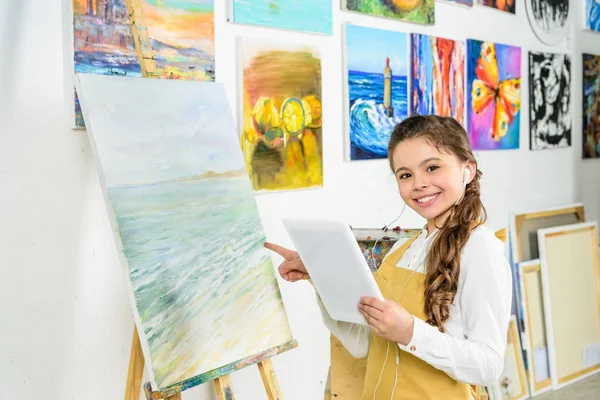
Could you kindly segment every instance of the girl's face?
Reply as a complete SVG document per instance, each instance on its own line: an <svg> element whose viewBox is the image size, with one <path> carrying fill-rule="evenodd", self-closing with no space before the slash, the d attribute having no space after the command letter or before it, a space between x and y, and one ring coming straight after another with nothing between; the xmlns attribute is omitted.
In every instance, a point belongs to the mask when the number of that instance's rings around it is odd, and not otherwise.
<svg viewBox="0 0 600 400"><path fill-rule="evenodd" d="M392 154L392 160L400 194L404 202L430 223L450 209L462 195L465 168L470 169L470 176L467 183L471 181L475 175L475 165L471 162L462 162L454 155L439 151L424 138L418 138L403 141L396 146Z"/></svg>

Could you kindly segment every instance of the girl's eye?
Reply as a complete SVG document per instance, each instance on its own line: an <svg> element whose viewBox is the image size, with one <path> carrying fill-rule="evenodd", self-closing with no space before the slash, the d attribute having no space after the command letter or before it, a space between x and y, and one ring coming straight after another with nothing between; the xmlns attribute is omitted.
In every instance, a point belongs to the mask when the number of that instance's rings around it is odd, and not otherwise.
<svg viewBox="0 0 600 400"><path fill-rule="evenodd" d="M407 173L399 175L399 177L397 178L402 179L406 179L410 177L410 174Z"/></svg>
<svg viewBox="0 0 600 400"><path fill-rule="evenodd" d="M432 165L428 167L427 170L429 172L433 171L439 168L439 167L435 165Z"/></svg>

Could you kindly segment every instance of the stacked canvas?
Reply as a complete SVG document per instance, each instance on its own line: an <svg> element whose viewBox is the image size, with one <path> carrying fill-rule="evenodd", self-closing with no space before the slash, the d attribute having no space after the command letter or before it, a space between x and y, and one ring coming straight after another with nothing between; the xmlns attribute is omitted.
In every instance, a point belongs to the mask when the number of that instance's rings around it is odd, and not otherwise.
<svg viewBox="0 0 600 400"><path fill-rule="evenodd" d="M563 207L511 214L510 237L511 255L515 287L516 313L518 317L521 339L521 346L525 357L529 395L534 396L550 390L556 390L600 371L600 267L598 261L597 222L585 222L583 204L575 204Z"/></svg>

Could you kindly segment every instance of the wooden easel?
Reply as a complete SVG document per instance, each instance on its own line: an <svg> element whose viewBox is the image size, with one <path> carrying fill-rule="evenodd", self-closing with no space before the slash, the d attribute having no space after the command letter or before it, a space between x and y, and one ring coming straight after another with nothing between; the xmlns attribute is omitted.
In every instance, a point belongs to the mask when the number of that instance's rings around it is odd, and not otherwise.
<svg viewBox="0 0 600 400"><path fill-rule="evenodd" d="M145 362L137 330L135 327L134 329L125 394L124 400L139 400ZM269 400L281 400L283 399L273 367L269 357L257 363L266 392ZM229 375L225 375L213 380L219 400L234 400L234 396ZM145 395L147 400L182 400L180 391L166 397L164 397L160 392L152 390L150 382L146 382L144 386Z"/></svg>

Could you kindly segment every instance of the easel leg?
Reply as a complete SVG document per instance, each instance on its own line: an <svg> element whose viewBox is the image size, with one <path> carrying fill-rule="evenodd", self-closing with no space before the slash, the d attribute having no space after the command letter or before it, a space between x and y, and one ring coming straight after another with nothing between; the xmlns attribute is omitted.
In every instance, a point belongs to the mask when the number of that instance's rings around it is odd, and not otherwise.
<svg viewBox="0 0 600 400"><path fill-rule="evenodd" d="M182 400L181 393L180 391L179 393L175 394L172 396L167 397L165 400Z"/></svg>
<svg viewBox="0 0 600 400"><path fill-rule="evenodd" d="M270 359L266 359L258 363L258 366L269 400L281 400L283 399L273 367Z"/></svg>
<svg viewBox="0 0 600 400"><path fill-rule="evenodd" d="M226 375L221 377L214 380L214 382L217 394L217 400L234 400L233 392L231 386L231 381L229 375Z"/></svg>
<svg viewBox="0 0 600 400"><path fill-rule="evenodd" d="M136 326L134 330L130 356L130 360L126 385L125 400L139 400L140 396L142 379L143 377L144 363L144 359Z"/></svg>

